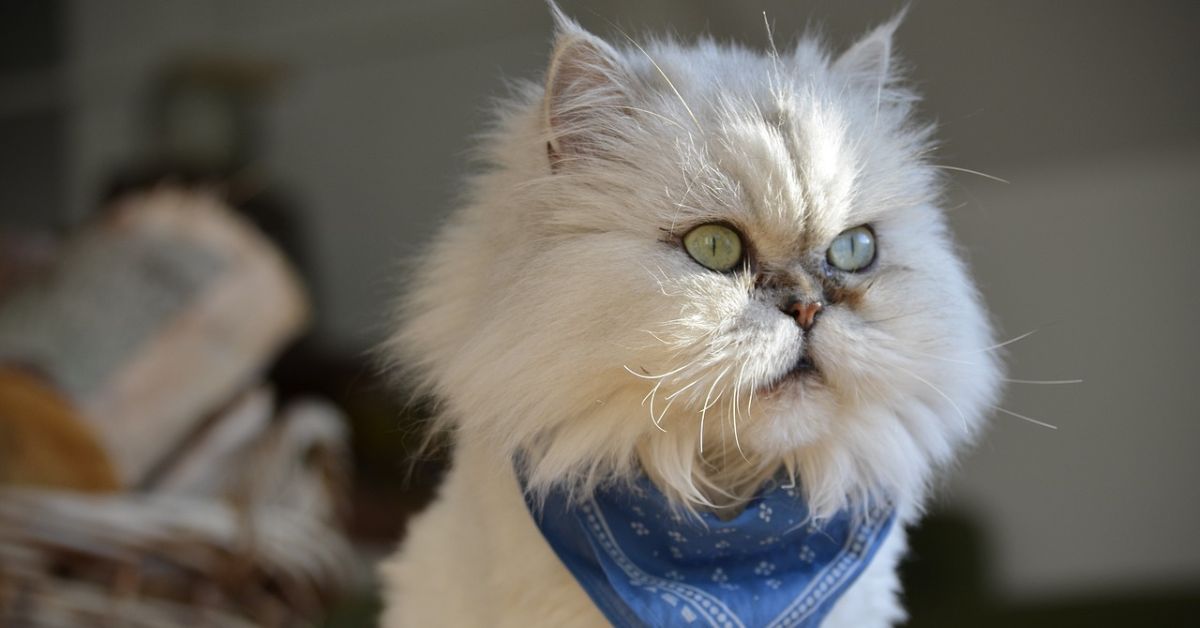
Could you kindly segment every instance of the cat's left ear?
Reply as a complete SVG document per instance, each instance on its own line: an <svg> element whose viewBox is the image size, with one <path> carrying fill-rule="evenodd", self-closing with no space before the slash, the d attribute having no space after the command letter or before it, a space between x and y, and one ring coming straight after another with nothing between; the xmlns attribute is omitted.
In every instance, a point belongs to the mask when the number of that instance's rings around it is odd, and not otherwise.
<svg viewBox="0 0 1200 628"><path fill-rule="evenodd" d="M905 16L907 9L903 9L891 19L869 32L854 44L834 62L833 67L835 71L847 77L852 82L875 88L882 86L889 82L893 68L893 44L894 34Z"/></svg>
<svg viewBox="0 0 1200 628"><path fill-rule="evenodd" d="M626 89L628 75L623 66L619 53L603 40L585 30L551 3L551 10L556 24L555 45L547 73L544 101L544 124L548 134L548 151L552 166L572 157L602 152L618 124L614 124L615 117L624 115L629 101Z"/></svg>

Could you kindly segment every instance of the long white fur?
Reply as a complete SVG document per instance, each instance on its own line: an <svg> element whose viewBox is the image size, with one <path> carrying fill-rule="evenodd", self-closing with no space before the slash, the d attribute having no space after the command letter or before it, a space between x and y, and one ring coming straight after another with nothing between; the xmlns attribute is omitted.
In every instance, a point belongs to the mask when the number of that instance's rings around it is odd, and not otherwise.
<svg viewBox="0 0 1200 628"><path fill-rule="evenodd" d="M482 146L486 170L471 179L469 199L436 238L408 294L389 351L438 403L437 425L455 436L454 468L436 503L416 523L404 548L386 567L389 625L517 625L603 622L536 533L513 477L512 458L522 451L533 493L562 485L582 497L600 483L628 479L643 468L681 508L733 508L779 467L792 472L818 518L882 494L898 503L905 524L918 517L932 474L972 438L997 394L1001 375L990 326L939 209L940 177L928 162L932 128L910 120L915 96L900 85L890 44L896 20L874 30L835 60L815 40L803 39L792 51L767 55L716 42L609 45L555 11L558 29L546 83L526 85L504 106ZM870 271L848 277L846 289L861 295L854 303L828 306L808 337L755 287L754 272L714 273L692 261L677 240L689 227L716 220L739 226L759 260L803 284L815 281L800 262L822 256L833 237L847 228L870 223L878 236L878 261ZM894 567L905 545L901 525L885 550L839 605L830 625L884 625L900 618ZM766 395L763 389L790 369L807 342L823 378L793 381Z"/></svg>

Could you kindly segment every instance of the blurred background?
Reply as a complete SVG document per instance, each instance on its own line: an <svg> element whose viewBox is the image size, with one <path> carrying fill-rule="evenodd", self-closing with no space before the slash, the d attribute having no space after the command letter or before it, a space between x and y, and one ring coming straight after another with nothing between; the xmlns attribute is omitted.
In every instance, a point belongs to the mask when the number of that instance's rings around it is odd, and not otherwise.
<svg viewBox="0 0 1200 628"><path fill-rule="evenodd" d="M17 603L52 607L50 597L27 596L35 575L90 582L93 613L107 594L126 600L160 594L179 605L211 605L258 624L372 625L370 564L401 539L405 518L426 503L441 463L423 459L406 479L421 417L379 374L370 352L387 331L387 314L409 264L455 202L471 144L508 79L539 77L549 52L551 22L541 0L91 2L47 1L0 3L0 357L15 366L8 380L0 370L0 425L33 394L64 413L87 413L111 482L60 479L45 484L82 490L196 499L196 509L246 498L237 481L188 474L187 464L270 442L301 443L272 451L324 479L274 494L305 495L275 506L304 510L330 540L354 553L309 574L314 592L288 585L288 565L259 570L255 600L240 599L225 585L206 587L209 569L228 576L236 531L211 544L216 557L170 592L153 592L157 546L139 529L81 543L69 529L41 539L33 559L13 547L19 512L51 513L70 504L11 507L31 495L4 492L0 506L0 559L32 568L0 570L0 618ZM943 487L904 570L913 625L1188 625L1200 612L1200 400L1196 389L1200 264L1190 245L1200 222L1200 4L1190 2L918 0L897 34L897 46L925 100L921 111L940 124L939 163L983 173L953 172L946 207L1004 339L1027 336L1006 346L1012 379L1082 383L1010 385L1002 407L1058 428L1053 430L1002 412ZM595 32L706 34L765 48L764 9L781 44L816 28L838 49L900 8L900 2L561 0L562 8ZM147 240L163 204L188 215L192 206L230 205L234 227L185 227L160 250L189 282L121 288L159 308L151 319L97 315L109 289L98 268L146 270L148 261L112 257L122 242ZM194 309L182 286L224 286L229 295L257 295L204 310L224 333L254 317L271 343L191 362L163 346L212 346L176 320ZM111 382L148 381L181 388L183 374L216 383L187 410L174 408L178 429L143 447L110 434L146 434L114 398L136 406L146 390ZM103 346L86 373L65 356L92 347L89 324L98 336L142 339ZM0 458L5 442L40 442L25 428L0 428ZM105 542L142 552L114 569ZM312 471L316 452L331 452L339 472ZM211 435L251 414L241 439ZM260 284L241 286L239 266L262 270ZM53 316L65 302L84 309L76 318ZM229 216L211 207L197 212L224 226ZM204 243L188 239L198 231L229 234ZM169 362L178 372L153 378ZM269 302L262 285L279 288Z"/></svg>

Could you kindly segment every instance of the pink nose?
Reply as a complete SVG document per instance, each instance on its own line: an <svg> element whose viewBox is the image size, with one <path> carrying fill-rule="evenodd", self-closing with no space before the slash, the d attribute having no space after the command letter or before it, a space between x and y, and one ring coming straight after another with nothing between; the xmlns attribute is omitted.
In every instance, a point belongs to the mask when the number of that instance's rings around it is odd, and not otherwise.
<svg viewBox="0 0 1200 628"><path fill-rule="evenodd" d="M822 303L818 301L791 300L782 309L784 313L794 318L799 326L806 331L810 330L815 323L816 317L823 307Z"/></svg>

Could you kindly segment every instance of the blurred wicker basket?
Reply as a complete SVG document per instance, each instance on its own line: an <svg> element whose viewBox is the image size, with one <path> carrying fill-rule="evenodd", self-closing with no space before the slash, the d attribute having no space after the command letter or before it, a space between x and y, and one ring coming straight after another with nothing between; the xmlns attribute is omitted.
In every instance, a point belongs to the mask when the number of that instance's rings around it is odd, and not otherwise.
<svg viewBox="0 0 1200 628"><path fill-rule="evenodd" d="M211 192L165 187L121 199L69 240L52 267L6 292L0 306L0 626L283 626L312 622L346 588L361 578L352 548L338 525L348 487L345 419L334 406L309 399L276 411L273 392L261 383L263 373L284 345L299 334L310 314L303 286L276 247Z"/></svg>
<svg viewBox="0 0 1200 628"><path fill-rule="evenodd" d="M343 486L344 436L340 419L330 407L313 402L291 407L266 430L241 439L215 433L203 455L190 457L151 492L99 495L33 488L0 488L0 625L69 626L184 626L293 625L316 617L343 590L361 580L352 548L337 527L335 496ZM240 403L243 415L251 416L246 406L261 405L266 394L261 392ZM188 476L187 470L202 466L221 473Z"/></svg>

